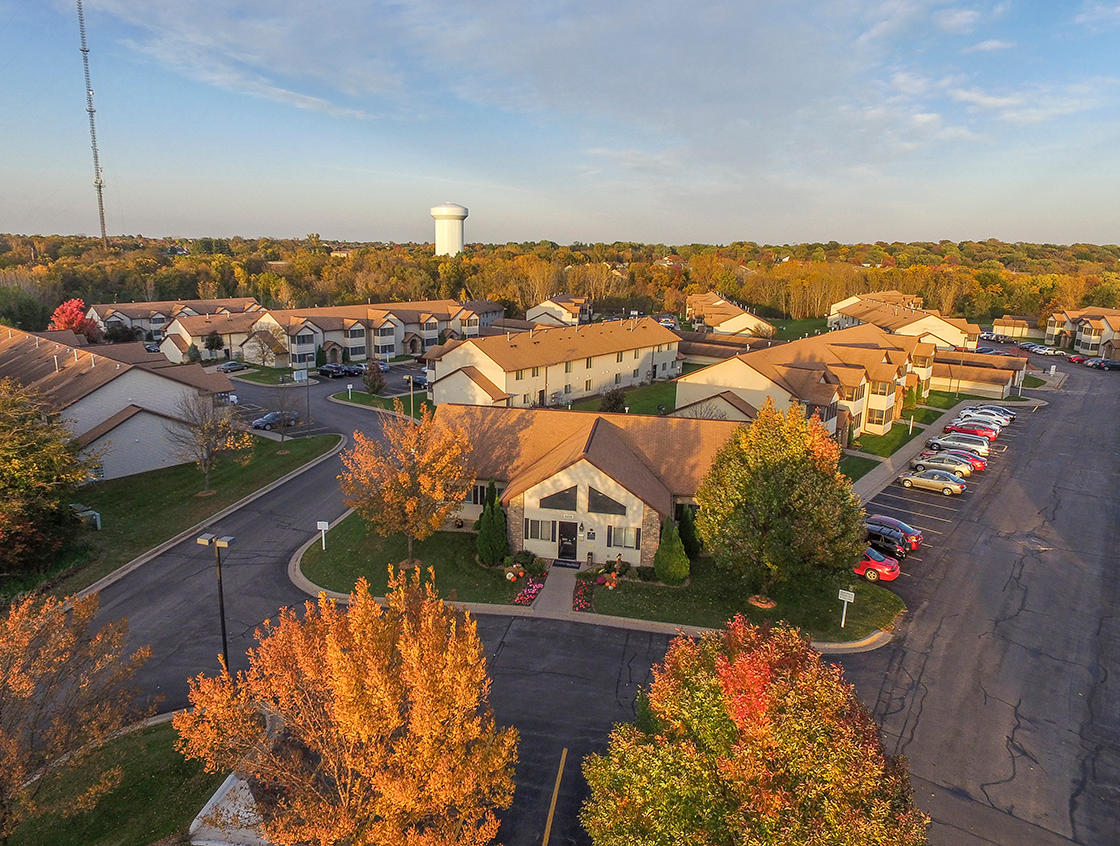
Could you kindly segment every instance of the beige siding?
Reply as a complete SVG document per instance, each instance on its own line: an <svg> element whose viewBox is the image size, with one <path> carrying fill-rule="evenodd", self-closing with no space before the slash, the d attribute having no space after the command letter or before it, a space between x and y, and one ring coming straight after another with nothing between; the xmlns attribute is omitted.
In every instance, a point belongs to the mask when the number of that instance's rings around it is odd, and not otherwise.
<svg viewBox="0 0 1120 846"><path fill-rule="evenodd" d="M111 479L184 463L174 452L174 448L167 434L168 427L186 428L155 414L140 412L85 448L83 455L99 453L103 479Z"/></svg>
<svg viewBox="0 0 1120 846"><path fill-rule="evenodd" d="M735 358L683 376L677 380L677 405L682 406L710 397L727 389L757 408L761 408L768 397L773 398L776 407L784 409L790 405L791 397L789 393L739 359Z"/></svg>
<svg viewBox="0 0 1120 846"><path fill-rule="evenodd" d="M195 389L139 368L133 368L62 411L62 418L76 435L80 435L119 412L128 405L134 404L176 417L181 398L197 393Z"/></svg>

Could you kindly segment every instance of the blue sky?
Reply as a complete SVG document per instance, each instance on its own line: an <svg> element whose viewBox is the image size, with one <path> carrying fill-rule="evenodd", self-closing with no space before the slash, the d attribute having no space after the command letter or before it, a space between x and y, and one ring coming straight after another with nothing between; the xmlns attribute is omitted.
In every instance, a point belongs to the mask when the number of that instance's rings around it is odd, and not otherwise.
<svg viewBox="0 0 1120 846"><path fill-rule="evenodd" d="M645 0L334 1L87 0L85 7L110 232L151 235L265 235L430 242L429 206L450 200L468 206L467 241L523 241L764 242L975 239L1116 243L1120 238L1120 3L804 0L716 3ZM97 225L74 5L62 0L0 0L0 232L92 232Z"/></svg>

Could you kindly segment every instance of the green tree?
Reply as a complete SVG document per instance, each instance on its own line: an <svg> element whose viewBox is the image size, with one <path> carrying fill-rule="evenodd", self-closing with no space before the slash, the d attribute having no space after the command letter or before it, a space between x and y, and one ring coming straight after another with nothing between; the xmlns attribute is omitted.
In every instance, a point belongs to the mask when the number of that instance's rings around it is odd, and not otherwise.
<svg viewBox="0 0 1120 846"><path fill-rule="evenodd" d="M662 524L659 545L654 557L654 564L655 574L659 580L667 584L675 585L680 584L688 578L690 571L690 562L676 525L670 517L666 517Z"/></svg>
<svg viewBox="0 0 1120 846"><path fill-rule="evenodd" d="M363 377L363 384L369 394L373 395L377 395L384 389L386 382L384 373L380 369L374 362L371 362Z"/></svg>
<svg viewBox="0 0 1120 846"><path fill-rule="evenodd" d="M326 354L321 346L316 346L315 361L316 367L322 367L326 362Z"/></svg>
<svg viewBox="0 0 1120 846"><path fill-rule="evenodd" d="M216 330L212 330L204 336L204 346L206 350L212 353L216 353L224 348L225 342L221 335Z"/></svg>
<svg viewBox="0 0 1120 846"><path fill-rule="evenodd" d="M0 576L42 571L55 560L60 550L76 531L77 523L68 506L78 486L89 480L96 463L96 456L80 456L78 445L64 424L49 414L50 408L39 392L9 379L0 381Z"/></svg>
<svg viewBox="0 0 1120 846"><path fill-rule="evenodd" d="M601 399L599 411L605 413L623 413L625 410L625 392L620 388L613 388L605 393Z"/></svg>
<svg viewBox="0 0 1120 846"><path fill-rule="evenodd" d="M580 817L595 846L780 846L878 844L913 846L924 844L928 818L915 807L905 760L885 754L875 724L838 668L823 661L799 631L783 626L757 628L738 616L723 630L695 639L683 636L673 639L663 665L654 668L651 688L640 709L638 724L620 724L612 731L606 754L587 757L582 768L591 791Z"/></svg>
<svg viewBox="0 0 1120 846"><path fill-rule="evenodd" d="M687 555L691 559L695 558L701 552L701 544L697 532L695 520L695 511L693 507L687 504L679 507L680 517L678 524L680 537Z"/></svg>
<svg viewBox="0 0 1120 846"><path fill-rule="evenodd" d="M476 543L479 559L485 564L491 566L495 565L502 561L509 551L505 512L498 502L488 502L484 506L480 522Z"/></svg>
<svg viewBox="0 0 1120 846"><path fill-rule="evenodd" d="M721 567L757 575L764 595L775 583L816 573L840 573L851 567L866 546L862 524L863 508L852 490L850 480L839 471L840 448L816 418L806 420L799 405L780 413L769 398L752 424L741 427L717 455L696 496L700 509L696 524L703 544Z"/></svg>
<svg viewBox="0 0 1120 846"><path fill-rule="evenodd" d="M188 347L185 355L188 362L197 363L201 361L201 355L196 344L192 342Z"/></svg>

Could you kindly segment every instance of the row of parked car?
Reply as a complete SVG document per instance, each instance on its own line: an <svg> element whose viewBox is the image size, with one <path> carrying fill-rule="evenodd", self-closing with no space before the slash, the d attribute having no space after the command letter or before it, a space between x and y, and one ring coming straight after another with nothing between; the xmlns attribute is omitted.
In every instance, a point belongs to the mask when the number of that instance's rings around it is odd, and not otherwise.
<svg viewBox="0 0 1120 846"><path fill-rule="evenodd" d="M350 363L337 364L331 363L321 365L318 369L318 376L331 379L352 376L360 377L366 374L371 367L377 367L384 373L390 370L389 365L385 361Z"/></svg>

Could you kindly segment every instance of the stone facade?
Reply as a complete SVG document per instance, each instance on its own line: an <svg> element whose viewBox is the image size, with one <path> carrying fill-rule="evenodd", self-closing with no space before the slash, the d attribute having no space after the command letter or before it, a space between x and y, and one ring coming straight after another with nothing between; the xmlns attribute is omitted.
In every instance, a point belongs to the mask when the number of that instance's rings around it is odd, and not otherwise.
<svg viewBox="0 0 1120 846"><path fill-rule="evenodd" d="M524 549L523 525L525 510L525 498L523 493L511 499L507 509L507 530L511 552L516 553Z"/></svg>
<svg viewBox="0 0 1120 846"><path fill-rule="evenodd" d="M642 537L640 565L645 566L652 566L657 548L659 547L661 522L659 515L655 510L646 505L643 509L641 529Z"/></svg>

